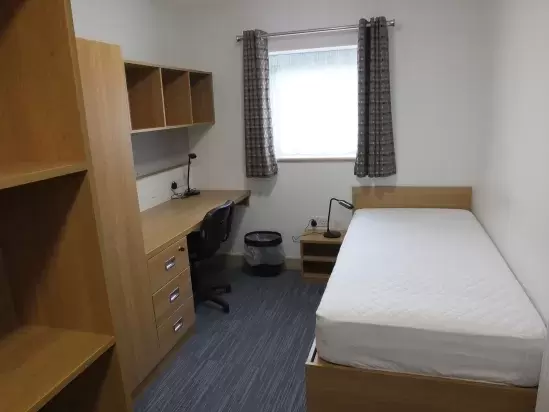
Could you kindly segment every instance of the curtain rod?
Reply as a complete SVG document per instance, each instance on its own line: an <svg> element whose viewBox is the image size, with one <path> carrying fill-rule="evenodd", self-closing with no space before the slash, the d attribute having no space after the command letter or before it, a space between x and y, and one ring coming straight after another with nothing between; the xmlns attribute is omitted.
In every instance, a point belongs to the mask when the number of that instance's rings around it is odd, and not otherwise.
<svg viewBox="0 0 549 412"><path fill-rule="evenodd" d="M342 26L323 28L300 30L282 32L272 33L267 34L266 37L270 38L275 37L282 37L299 35L304 34L318 33L333 32L346 31L357 30L359 26L357 25L348 25L346 26ZM387 21L388 26L395 26L395 19ZM236 36L236 41L238 42L242 41L243 37L242 35Z"/></svg>

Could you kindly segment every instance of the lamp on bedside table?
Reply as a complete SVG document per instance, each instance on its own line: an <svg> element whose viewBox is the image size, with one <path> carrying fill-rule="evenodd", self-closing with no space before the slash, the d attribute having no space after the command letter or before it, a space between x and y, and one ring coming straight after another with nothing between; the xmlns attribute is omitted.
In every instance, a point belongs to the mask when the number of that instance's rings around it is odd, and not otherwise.
<svg viewBox="0 0 549 412"><path fill-rule="evenodd" d="M331 198L330 201L329 207L329 211L327 223L327 229L325 233L324 232L324 237L329 238L337 238L341 237L341 232L337 231L331 231L330 228L329 223L330 225L330 219L332 203L334 200L336 201L342 206L349 210L353 210L354 209L354 205L344 200L337 199L335 198Z"/></svg>

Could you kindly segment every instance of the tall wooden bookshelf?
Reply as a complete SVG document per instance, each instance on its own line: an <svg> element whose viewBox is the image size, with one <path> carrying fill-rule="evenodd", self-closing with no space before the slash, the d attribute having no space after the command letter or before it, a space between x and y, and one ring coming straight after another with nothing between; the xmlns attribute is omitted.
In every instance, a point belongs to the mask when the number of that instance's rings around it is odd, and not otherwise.
<svg viewBox="0 0 549 412"><path fill-rule="evenodd" d="M105 279L89 168L87 132L72 20L69 0L7 0L0 3L0 59L2 66L0 83L0 412L57 411L102 412L128 411L128 400L121 375Z"/></svg>

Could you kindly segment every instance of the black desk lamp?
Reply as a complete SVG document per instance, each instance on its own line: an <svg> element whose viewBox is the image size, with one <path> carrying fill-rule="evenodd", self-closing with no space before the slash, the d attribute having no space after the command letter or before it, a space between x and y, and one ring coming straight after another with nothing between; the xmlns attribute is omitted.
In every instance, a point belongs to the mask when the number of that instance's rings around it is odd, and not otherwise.
<svg viewBox="0 0 549 412"><path fill-rule="evenodd" d="M329 226L330 222L331 209L332 205L332 201L336 201L342 206L349 210L353 210L354 209L354 205L344 200L340 200L335 198L331 198L330 202L328 218L327 223L327 229L323 236L326 238L337 238L341 237L341 232L337 231L331 231Z"/></svg>
<svg viewBox="0 0 549 412"><path fill-rule="evenodd" d="M198 195L200 194L200 191L196 189L191 189L190 186L190 175L191 159L196 159L197 157L195 153L189 153L188 156L188 163L187 184L187 188L182 196L187 197Z"/></svg>

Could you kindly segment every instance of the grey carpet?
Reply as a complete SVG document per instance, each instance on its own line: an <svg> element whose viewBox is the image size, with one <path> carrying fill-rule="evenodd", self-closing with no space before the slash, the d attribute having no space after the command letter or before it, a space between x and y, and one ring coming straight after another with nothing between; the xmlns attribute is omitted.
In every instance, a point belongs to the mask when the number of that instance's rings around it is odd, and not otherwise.
<svg viewBox="0 0 549 412"><path fill-rule="evenodd" d="M297 272L288 271L275 278L259 278L237 273L231 275L233 292L225 297L231 305L231 314L225 314L213 307L202 305L197 309L196 334L181 347L174 361L156 381L152 383L136 401L135 412L165 411L222 412L305 412L304 364L314 336L315 312L325 287L304 283Z"/></svg>

